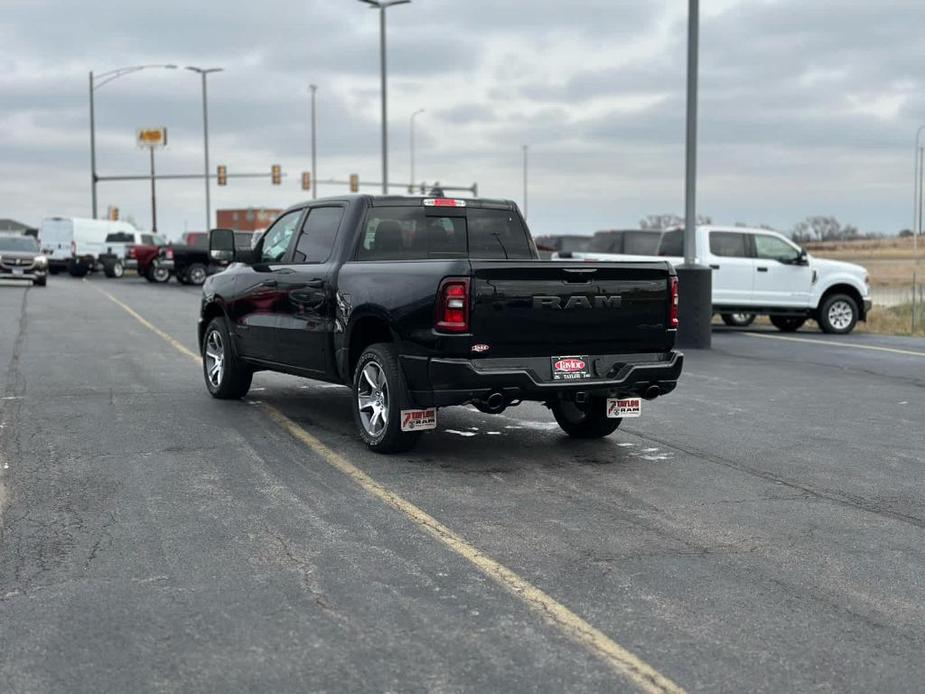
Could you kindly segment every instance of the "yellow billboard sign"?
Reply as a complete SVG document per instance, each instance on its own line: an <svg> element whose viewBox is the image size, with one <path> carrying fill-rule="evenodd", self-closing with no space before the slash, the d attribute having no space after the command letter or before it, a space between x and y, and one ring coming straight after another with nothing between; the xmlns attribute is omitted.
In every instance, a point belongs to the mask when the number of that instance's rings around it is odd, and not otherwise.
<svg viewBox="0 0 925 694"><path fill-rule="evenodd" d="M139 128L136 133L136 142L139 147L148 147L153 148L166 146L167 142L167 130L165 126L158 128Z"/></svg>

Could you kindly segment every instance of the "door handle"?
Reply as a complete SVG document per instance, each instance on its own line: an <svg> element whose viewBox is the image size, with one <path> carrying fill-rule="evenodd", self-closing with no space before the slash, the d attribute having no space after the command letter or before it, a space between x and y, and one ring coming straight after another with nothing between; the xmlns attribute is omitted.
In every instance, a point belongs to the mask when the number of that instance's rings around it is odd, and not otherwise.
<svg viewBox="0 0 925 694"><path fill-rule="evenodd" d="M323 287L324 281L321 279L313 279L306 282L306 288L319 289Z"/></svg>
<svg viewBox="0 0 925 694"><path fill-rule="evenodd" d="M278 285L278 281L275 279L270 279L264 281L260 283L260 287L272 288L276 288Z"/></svg>
<svg viewBox="0 0 925 694"><path fill-rule="evenodd" d="M720 269L720 266L717 264L712 264L709 266L711 269L718 270Z"/></svg>
<svg viewBox="0 0 925 694"><path fill-rule="evenodd" d="M768 267L757 267L757 271L760 272L768 272Z"/></svg>

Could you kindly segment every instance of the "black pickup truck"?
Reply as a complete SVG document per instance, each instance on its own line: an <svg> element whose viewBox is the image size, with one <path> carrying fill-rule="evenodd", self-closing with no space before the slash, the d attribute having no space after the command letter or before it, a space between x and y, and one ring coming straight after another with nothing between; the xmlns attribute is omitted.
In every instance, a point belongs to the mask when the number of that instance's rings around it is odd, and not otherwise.
<svg viewBox="0 0 925 694"><path fill-rule="evenodd" d="M267 230L251 250L236 249L232 230L216 229L210 232L211 259L230 263L227 269L205 280L198 331L206 387L215 398L241 398L248 392L254 371L270 370L352 386L352 410L360 436L373 451L392 452L409 449L423 430L436 428L437 408L470 403L485 413L498 413L525 400L545 402L566 434L591 439L611 434L625 417L639 416L642 402L674 390L684 359L674 347L677 324L677 278L670 264L662 262L590 263L541 261L516 204L504 200L400 197L359 195L315 200L290 208Z"/></svg>

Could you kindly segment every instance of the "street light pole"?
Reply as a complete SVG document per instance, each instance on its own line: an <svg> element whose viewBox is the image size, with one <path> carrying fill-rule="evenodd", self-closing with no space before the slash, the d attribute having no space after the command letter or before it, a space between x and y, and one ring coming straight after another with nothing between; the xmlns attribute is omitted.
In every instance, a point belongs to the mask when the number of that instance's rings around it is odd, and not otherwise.
<svg viewBox="0 0 925 694"><path fill-rule="evenodd" d="M310 84L309 87L311 95L311 160L312 182L312 199L317 198L317 183L316 158L316 96L317 86L314 84Z"/></svg>
<svg viewBox="0 0 925 694"><path fill-rule="evenodd" d="M94 92L105 84L125 75L151 68L176 69L177 65L169 64L151 64L149 65L126 66L95 75L93 71L89 71L90 150L91 156L91 186L92 216L95 220L98 216L97 189L98 178L96 170L95 133L95 109Z"/></svg>
<svg viewBox="0 0 925 694"><path fill-rule="evenodd" d="M696 207L698 71L699 43L699 0L688 0L688 43L685 196L684 263L676 268L679 285L679 313L678 342L681 346L693 348L709 348L711 344L712 292L712 269L698 264L696 232L697 228Z"/></svg>
<svg viewBox="0 0 925 694"><path fill-rule="evenodd" d="M415 118L419 115L425 112L425 109L419 109L410 115L410 174L409 193L412 193L415 181Z"/></svg>
<svg viewBox="0 0 925 694"><path fill-rule="evenodd" d="M382 119L381 128L382 152L382 194L388 194L388 144L387 121L387 75L386 52L386 9L392 6L402 4L408 4L412 0L358 0L380 10L380 38L381 106Z"/></svg>
<svg viewBox="0 0 925 694"><path fill-rule="evenodd" d="M524 214L524 219L527 219L528 213L528 145L522 145L523 153L523 192Z"/></svg>
<svg viewBox="0 0 925 694"><path fill-rule="evenodd" d="M92 209L92 218L97 220L98 216L97 187L96 159L95 148L95 118L94 95L94 77L92 69L89 73L89 96L90 118L90 140L91 162L91 187Z"/></svg>
<svg viewBox="0 0 925 694"><path fill-rule="evenodd" d="M204 144L204 168L206 215L206 225L204 231L208 232L211 226L210 183L209 148L208 129L207 90L207 75L210 73L223 71L223 68L208 68L206 69L193 66L187 66L186 69L197 73L201 76L202 94L203 120Z"/></svg>
<svg viewBox="0 0 925 694"><path fill-rule="evenodd" d="M152 220L152 232L156 234L157 230L156 203L156 186L155 167L154 146L149 147L150 153L151 190Z"/></svg>

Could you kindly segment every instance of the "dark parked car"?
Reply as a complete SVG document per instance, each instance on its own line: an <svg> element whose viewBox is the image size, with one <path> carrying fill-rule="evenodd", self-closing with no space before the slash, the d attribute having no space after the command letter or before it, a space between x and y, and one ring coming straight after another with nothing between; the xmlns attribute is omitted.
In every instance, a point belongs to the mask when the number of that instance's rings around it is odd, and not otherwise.
<svg viewBox="0 0 925 694"><path fill-rule="evenodd" d="M213 230L210 241L212 257L234 263L205 281L198 332L206 386L215 398L240 398L248 392L253 372L266 369L352 386L354 419L361 437L371 449L390 453L412 446L422 430L436 428L436 408L471 403L485 413L498 413L525 400L545 402L566 434L583 438L607 436L627 417L640 416L642 400L672 392L682 369L682 355L674 349L677 320L677 277L668 262L572 263L540 261L519 209L511 201L358 196L310 201L287 210L264 234L252 251L236 250L231 230Z"/></svg>
<svg viewBox="0 0 925 694"><path fill-rule="evenodd" d="M47 286L48 260L41 252L38 240L33 236L29 236L18 233L6 233L0 232L0 280L11 280L28 281L37 286Z"/></svg>

